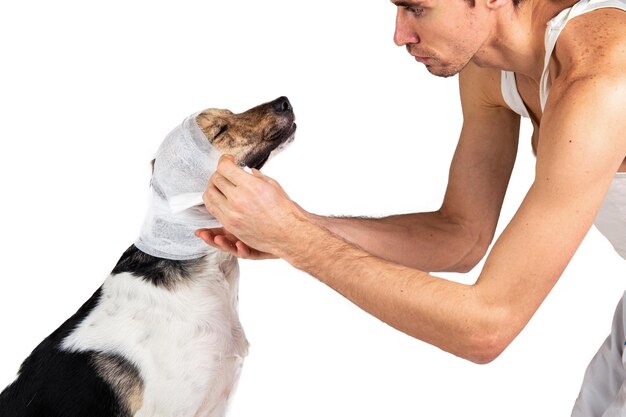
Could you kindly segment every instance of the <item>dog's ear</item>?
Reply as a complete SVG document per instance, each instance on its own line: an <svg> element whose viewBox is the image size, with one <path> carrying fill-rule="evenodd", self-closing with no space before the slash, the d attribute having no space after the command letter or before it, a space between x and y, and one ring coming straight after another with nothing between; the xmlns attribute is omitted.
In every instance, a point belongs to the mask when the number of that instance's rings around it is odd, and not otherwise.
<svg viewBox="0 0 626 417"><path fill-rule="evenodd" d="M156 159L153 159L151 162L151 169L153 175L154 172L154 167Z"/></svg>
<svg viewBox="0 0 626 417"><path fill-rule="evenodd" d="M210 142L211 142L223 133L225 133L228 129L229 117L233 115L231 111L224 109L207 109L198 114L196 118L196 122Z"/></svg>

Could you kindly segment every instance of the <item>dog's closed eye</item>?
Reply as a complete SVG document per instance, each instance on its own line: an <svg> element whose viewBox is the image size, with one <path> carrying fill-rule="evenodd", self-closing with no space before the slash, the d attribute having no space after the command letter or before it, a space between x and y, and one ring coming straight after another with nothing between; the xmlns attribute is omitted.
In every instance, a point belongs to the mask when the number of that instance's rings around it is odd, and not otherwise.
<svg viewBox="0 0 626 417"><path fill-rule="evenodd" d="M216 138L220 136L225 133L228 129L228 125L223 125L225 126L222 126L215 137Z"/></svg>

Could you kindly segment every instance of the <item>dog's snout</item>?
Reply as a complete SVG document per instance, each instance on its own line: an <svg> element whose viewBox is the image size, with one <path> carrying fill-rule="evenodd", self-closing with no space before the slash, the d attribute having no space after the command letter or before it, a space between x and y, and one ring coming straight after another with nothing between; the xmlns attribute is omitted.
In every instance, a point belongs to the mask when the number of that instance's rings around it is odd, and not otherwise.
<svg viewBox="0 0 626 417"><path fill-rule="evenodd" d="M272 102L272 107L275 112L280 114L281 113L288 112L293 110L291 105L287 97L283 96L282 96Z"/></svg>

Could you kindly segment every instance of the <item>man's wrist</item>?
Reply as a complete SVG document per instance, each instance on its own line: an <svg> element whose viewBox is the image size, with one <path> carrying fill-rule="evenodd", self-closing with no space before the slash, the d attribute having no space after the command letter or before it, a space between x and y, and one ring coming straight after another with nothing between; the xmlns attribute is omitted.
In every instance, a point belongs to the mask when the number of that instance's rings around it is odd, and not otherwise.
<svg viewBox="0 0 626 417"><path fill-rule="evenodd" d="M307 220L311 223L319 227L326 228L327 228L328 221L328 217L306 212L305 215Z"/></svg>
<svg viewBox="0 0 626 417"><path fill-rule="evenodd" d="M274 253L279 257L285 260L295 267L303 270L307 264L315 257L317 253L321 251L318 243L329 233L308 216L305 216L297 221L290 229L289 238L282 241Z"/></svg>

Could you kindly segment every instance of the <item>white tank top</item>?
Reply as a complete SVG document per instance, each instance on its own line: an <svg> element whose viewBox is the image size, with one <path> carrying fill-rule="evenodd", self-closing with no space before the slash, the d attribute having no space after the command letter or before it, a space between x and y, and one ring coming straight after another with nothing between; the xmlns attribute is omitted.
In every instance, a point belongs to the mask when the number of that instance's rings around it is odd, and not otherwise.
<svg viewBox="0 0 626 417"><path fill-rule="evenodd" d="M619 254L626 260L626 172L622 173L618 172L615 176L594 222L599 231L609 240ZM542 113L545 107L549 93L550 86L549 75L549 62L560 34L567 23L575 17L588 12L602 8L616 8L626 11L626 0L583 0L564 10L548 22L545 37L546 52L543 71L540 81L540 100ZM514 72L502 71L501 76L501 87L503 98L511 110L524 117L529 117L529 113L518 91Z"/></svg>

